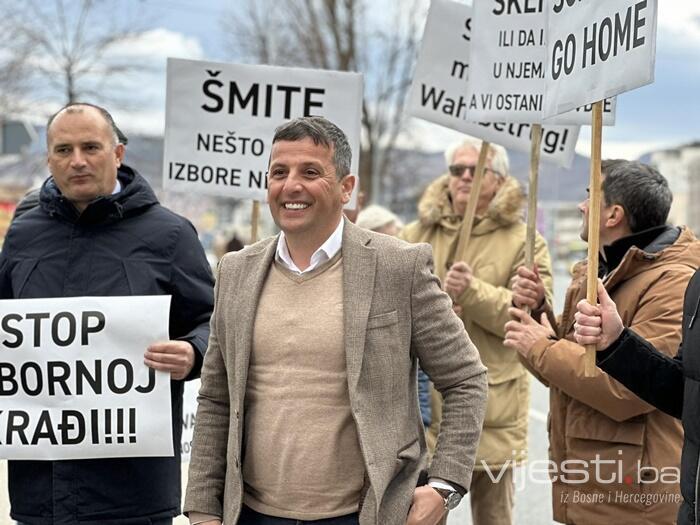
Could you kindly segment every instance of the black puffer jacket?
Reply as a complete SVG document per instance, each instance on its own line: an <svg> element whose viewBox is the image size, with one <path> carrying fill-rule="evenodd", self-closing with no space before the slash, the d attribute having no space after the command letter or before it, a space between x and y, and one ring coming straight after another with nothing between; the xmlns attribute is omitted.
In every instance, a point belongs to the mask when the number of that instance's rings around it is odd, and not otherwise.
<svg viewBox="0 0 700 525"><path fill-rule="evenodd" d="M695 273L686 290L683 319L683 341L676 357L672 359L658 352L646 341L630 330L625 328L619 339L603 352L598 353L598 366L649 403L677 418L682 418L685 436L681 462L681 491L684 501L680 508L678 518L678 525L700 525L700 515L698 508L700 461L700 329L700 270Z"/></svg>
<svg viewBox="0 0 700 525"><path fill-rule="evenodd" d="M42 186L39 206L18 217L11 226L0 259L0 297L5 299L83 296L171 295L170 338L190 341L196 350L196 365L190 377L198 376L209 333L208 321L213 307L213 277L194 228L187 220L162 207L145 180L129 167L121 166L118 175L123 190L116 194L96 199L81 214L62 196L51 177ZM149 524L150 520L174 516L180 513L180 440L182 425L182 382L173 380L171 389L175 456L166 458L128 458L60 461L10 461L8 474L12 518L31 525L68 524L132 525ZM134 312L134 322L138 322L138 312Z"/></svg>

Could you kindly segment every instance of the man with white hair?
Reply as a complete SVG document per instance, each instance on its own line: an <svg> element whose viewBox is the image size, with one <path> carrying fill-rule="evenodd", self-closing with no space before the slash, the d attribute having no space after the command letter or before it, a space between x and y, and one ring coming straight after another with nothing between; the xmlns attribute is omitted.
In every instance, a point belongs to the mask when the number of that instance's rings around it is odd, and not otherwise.
<svg viewBox="0 0 700 525"><path fill-rule="evenodd" d="M427 188L418 205L419 219L405 227L399 236L410 242L427 242L433 246L436 273L454 301L454 307L479 350L483 362L488 368L489 395L485 421L470 490L473 521L475 525L492 525L511 524L514 491L512 474L514 466L526 459L529 394L529 378L516 353L503 346L504 324L510 320L508 309L512 304L511 282L525 257L526 226L521 217L525 196L520 183L510 175L507 153L503 147L490 144L484 176L479 194L472 197L471 190L481 144L480 140L467 137L462 141L453 145L445 153L448 172L438 178ZM550 258L543 238L537 234L535 248L535 270L543 280L548 296L552 286ZM464 254L455 254L464 214L470 198L477 198L476 214L469 243ZM432 422L427 442L434 447L441 419L441 400L439 394L433 390Z"/></svg>

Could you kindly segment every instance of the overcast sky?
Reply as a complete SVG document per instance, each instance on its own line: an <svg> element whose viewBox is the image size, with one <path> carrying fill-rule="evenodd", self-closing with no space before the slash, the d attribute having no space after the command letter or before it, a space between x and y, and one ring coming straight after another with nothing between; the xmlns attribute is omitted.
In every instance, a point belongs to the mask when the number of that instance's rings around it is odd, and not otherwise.
<svg viewBox="0 0 700 525"><path fill-rule="evenodd" d="M620 96L618 102L616 127L604 128L603 156L608 157L634 158L651 150L700 140L700 4L699 0L659 0L659 16L655 83ZM150 29L141 39L123 46L120 52L148 58L154 69L139 82L147 109L136 112L116 114L123 127L132 131L160 134L163 129L165 98L165 61L168 56L197 59L225 60L229 55L223 45L223 36L220 21L236 4L236 0L127 0L143 7L148 16ZM439 150L457 137L455 133L435 125L419 122L414 118L414 132L430 139L424 142L432 149ZM590 128L586 127L582 130L578 148L579 153L588 154L590 146ZM386 12L373 2L374 9L379 13Z"/></svg>

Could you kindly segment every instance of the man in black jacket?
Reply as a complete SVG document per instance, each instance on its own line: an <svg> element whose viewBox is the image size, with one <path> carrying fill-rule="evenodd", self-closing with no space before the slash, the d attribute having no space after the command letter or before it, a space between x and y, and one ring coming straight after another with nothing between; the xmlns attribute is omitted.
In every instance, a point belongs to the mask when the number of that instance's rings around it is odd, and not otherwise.
<svg viewBox="0 0 700 525"><path fill-rule="evenodd" d="M90 296L172 295L168 339L145 348L144 361L150 368L170 372L174 457L161 457L50 461L9 461L8 474L12 518L26 525L72 524L110 525L169 524L180 511L180 446L183 380L198 377L207 343L213 299L213 277L193 226L187 220L162 207L144 178L123 163L124 149L111 116L104 108L81 103L66 106L49 119L47 127L48 164L51 174L41 188L39 205L18 217L11 224L0 259L0 299ZM134 322L138 322L138 312L134 312Z"/></svg>
<svg viewBox="0 0 700 525"><path fill-rule="evenodd" d="M700 270L697 270L689 283L685 294L681 345L676 356L671 358L657 351L650 343L628 328L624 327L615 304L600 283L598 293L600 304L593 306L585 300L578 302L575 327L575 336L579 344L595 344L598 350L597 361L598 366L646 401L676 418L682 419L684 431L684 443L681 461L681 492L684 500L678 512L678 525L698 525L700 521L698 502L700 475L700 324L697 318L700 311Z"/></svg>

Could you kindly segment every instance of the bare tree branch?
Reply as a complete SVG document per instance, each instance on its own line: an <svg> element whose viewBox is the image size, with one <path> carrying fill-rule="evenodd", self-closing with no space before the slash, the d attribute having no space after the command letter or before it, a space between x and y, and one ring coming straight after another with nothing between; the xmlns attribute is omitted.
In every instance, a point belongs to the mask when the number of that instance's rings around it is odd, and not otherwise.
<svg viewBox="0 0 700 525"><path fill-rule="evenodd" d="M15 92L15 97L26 100L48 100L63 104L88 96L98 102L119 103L123 108L135 104L133 95L126 88L119 90L120 81L126 82L128 73L149 70L148 66L130 58L119 58L115 53L118 46L144 33L144 27L133 18L126 17L121 3L116 0L26 0L22 2L0 0L0 20L11 20L14 37L11 41L0 36L0 91L4 92L2 80L17 62L22 62L26 89L22 92ZM6 23L0 23L0 31L4 36Z"/></svg>
<svg viewBox="0 0 700 525"><path fill-rule="evenodd" d="M264 0L241 0L221 24L229 39L230 54L233 59L246 62L349 71L359 71L364 74L366 87L362 110L363 141L359 171L362 190L370 196L373 187L381 188L371 180L384 176L388 171L392 160L391 151L405 125L403 109L416 54L417 28L420 13L419 2L415 0L408 7L403 3L392 3L392 27L378 27L369 23L366 15L370 5L368 0L290 0L270 3ZM262 4L265 17L255 8Z"/></svg>

